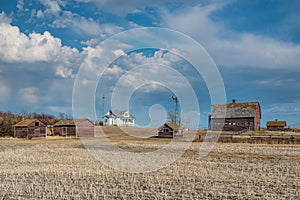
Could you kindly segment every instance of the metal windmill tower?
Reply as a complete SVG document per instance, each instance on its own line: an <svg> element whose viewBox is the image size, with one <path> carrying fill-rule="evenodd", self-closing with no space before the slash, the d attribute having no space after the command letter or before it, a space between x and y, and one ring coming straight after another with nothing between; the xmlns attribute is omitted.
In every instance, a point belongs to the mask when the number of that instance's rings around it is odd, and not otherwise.
<svg viewBox="0 0 300 200"><path fill-rule="evenodd" d="M170 97L175 101L175 110L174 114L175 120L175 124L176 124L180 125L181 123L181 117L179 105L178 97L177 97L173 95L173 96Z"/></svg>
<svg viewBox="0 0 300 200"><path fill-rule="evenodd" d="M103 117L106 113L105 108L105 96L103 93L102 100L102 105L103 113Z"/></svg>

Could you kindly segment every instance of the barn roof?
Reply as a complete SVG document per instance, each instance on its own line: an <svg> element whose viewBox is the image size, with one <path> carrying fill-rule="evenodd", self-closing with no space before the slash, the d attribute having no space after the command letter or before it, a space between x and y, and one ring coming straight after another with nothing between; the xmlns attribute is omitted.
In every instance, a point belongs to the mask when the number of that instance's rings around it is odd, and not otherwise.
<svg viewBox="0 0 300 200"><path fill-rule="evenodd" d="M225 104L221 104L213 105L212 114L211 113L211 118L236 118L253 117L257 116L257 112L260 112L260 107L259 102L248 102L238 103L232 102L234 103Z"/></svg>
<svg viewBox="0 0 300 200"><path fill-rule="evenodd" d="M103 117L112 118L128 119L131 119L132 120L136 118L127 111L125 110L109 110L109 112Z"/></svg>
<svg viewBox="0 0 300 200"><path fill-rule="evenodd" d="M76 124L77 123L82 122L87 120L90 121L86 118L82 118L80 119L62 119L58 121L58 122L53 125L54 126L75 126Z"/></svg>
<svg viewBox="0 0 300 200"><path fill-rule="evenodd" d="M267 127L271 127L269 126L274 127L286 126L286 121L268 121L266 124Z"/></svg>
<svg viewBox="0 0 300 200"><path fill-rule="evenodd" d="M21 121L14 125L15 126L28 126L36 121L40 121L37 119L33 118L31 119L25 119Z"/></svg>

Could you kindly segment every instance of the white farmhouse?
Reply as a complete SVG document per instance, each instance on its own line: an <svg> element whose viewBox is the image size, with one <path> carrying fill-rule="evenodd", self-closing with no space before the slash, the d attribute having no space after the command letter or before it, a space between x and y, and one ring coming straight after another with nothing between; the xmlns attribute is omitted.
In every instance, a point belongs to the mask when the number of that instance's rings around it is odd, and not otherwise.
<svg viewBox="0 0 300 200"><path fill-rule="evenodd" d="M135 119L128 111L120 110L109 110L103 117L103 125L106 126L110 126L114 125L121 126L135 126Z"/></svg>

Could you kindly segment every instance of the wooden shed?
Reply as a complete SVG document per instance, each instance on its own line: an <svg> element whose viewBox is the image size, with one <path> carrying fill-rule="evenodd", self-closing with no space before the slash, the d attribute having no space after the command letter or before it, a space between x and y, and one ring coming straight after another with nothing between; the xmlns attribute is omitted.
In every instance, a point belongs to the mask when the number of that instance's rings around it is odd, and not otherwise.
<svg viewBox="0 0 300 200"><path fill-rule="evenodd" d="M286 121L280 121L274 120L276 121L269 121L266 123L267 129L267 130L272 131L283 131L285 130L287 125Z"/></svg>
<svg viewBox="0 0 300 200"><path fill-rule="evenodd" d="M259 102L245 102L237 103L234 98L231 103L227 104L223 104L213 105L212 113L209 117L209 129L218 131L220 130L229 131L238 131L247 130L255 131L260 129L261 110Z"/></svg>
<svg viewBox="0 0 300 200"><path fill-rule="evenodd" d="M158 129L158 137L165 138L173 138L183 136L183 128L180 126L176 124L170 124L166 123L164 124L160 127Z"/></svg>
<svg viewBox="0 0 300 200"><path fill-rule="evenodd" d="M89 119L85 118L81 119L62 119L53 125L53 129L54 135L62 136L66 136L85 137L93 137L94 135L94 125Z"/></svg>
<svg viewBox="0 0 300 200"><path fill-rule="evenodd" d="M26 119L19 122L13 126L14 130L14 137L21 138L30 138L30 139L34 137L46 137L46 124L41 121L37 119Z"/></svg>

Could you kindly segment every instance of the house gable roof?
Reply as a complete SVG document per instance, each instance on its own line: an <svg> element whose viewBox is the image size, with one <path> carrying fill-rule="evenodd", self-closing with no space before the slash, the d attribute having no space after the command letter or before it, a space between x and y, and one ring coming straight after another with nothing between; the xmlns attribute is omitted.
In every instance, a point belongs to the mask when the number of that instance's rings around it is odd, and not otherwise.
<svg viewBox="0 0 300 200"><path fill-rule="evenodd" d="M235 103L223 104L213 105L212 114L211 113L211 118L237 118L252 117L256 117L258 111L260 115L260 107L259 102L245 102L243 103Z"/></svg>
<svg viewBox="0 0 300 200"><path fill-rule="evenodd" d="M267 127L271 127L269 126L273 127L286 126L286 121L268 121L266 124Z"/></svg>
<svg viewBox="0 0 300 200"><path fill-rule="evenodd" d="M14 125L15 126L28 126L33 123L37 121L43 124L44 126L45 124L44 123L37 119L33 118L31 119L25 119L21 121Z"/></svg>
<svg viewBox="0 0 300 200"><path fill-rule="evenodd" d="M132 120L136 118L127 111L125 110L109 110L109 112L103 117L112 118L119 118L123 120L126 119L130 119Z"/></svg>

